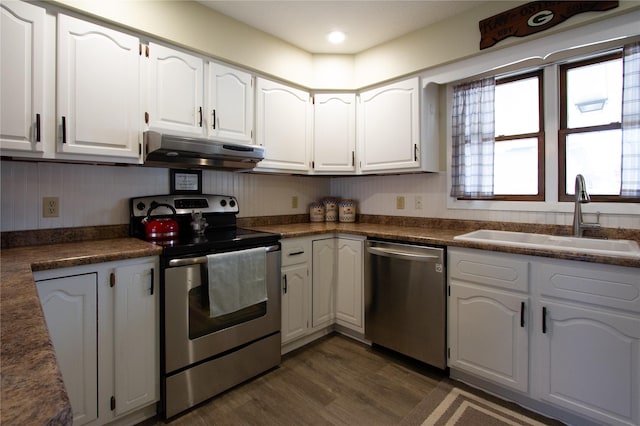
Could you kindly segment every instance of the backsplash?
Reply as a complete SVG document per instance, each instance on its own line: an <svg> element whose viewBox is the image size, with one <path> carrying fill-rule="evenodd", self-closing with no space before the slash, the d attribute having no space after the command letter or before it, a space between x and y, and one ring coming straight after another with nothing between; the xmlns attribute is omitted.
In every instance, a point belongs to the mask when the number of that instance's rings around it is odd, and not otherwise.
<svg viewBox="0 0 640 426"><path fill-rule="evenodd" d="M129 224L129 197L163 194L169 193L169 169L160 168L51 163L41 162L2 161L0 165L1 188L0 219L2 232L22 230ZM203 174L203 192L237 196L240 209L239 217L308 214L308 203L329 193L329 177L296 177L275 175L239 173L205 170ZM42 197L59 197L60 216L56 218L42 218ZM292 208L292 199L296 195L298 208Z"/></svg>
<svg viewBox="0 0 640 426"><path fill-rule="evenodd" d="M225 172L205 170L203 174L203 192L237 196L240 207L239 218L286 215L297 215L308 218L310 202L329 196L356 199L358 214L489 221L557 225L571 225L572 212L547 212L447 209L446 173L348 177L315 177ZM127 224L129 220L129 197L169 193L169 169L159 168L3 161L0 165L1 192L0 197L0 232L25 230ZM640 214L602 214L599 219L602 226L609 228L640 229ZM60 218L42 218L42 197L59 197ZM396 209L396 197L399 193L405 197L405 209ZM415 209L415 196L421 197L422 209ZM292 197L297 197L297 207L292 207ZM588 220L594 219L591 215L587 215Z"/></svg>

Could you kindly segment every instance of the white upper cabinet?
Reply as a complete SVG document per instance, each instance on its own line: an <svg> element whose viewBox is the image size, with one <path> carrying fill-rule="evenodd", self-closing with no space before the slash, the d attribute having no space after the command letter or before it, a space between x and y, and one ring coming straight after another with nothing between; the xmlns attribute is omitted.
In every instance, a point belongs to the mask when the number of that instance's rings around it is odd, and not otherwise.
<svg viewBox="0 0 640 426"><path fill-rule="evenodd" d="M310 96L308 92L261 78L256 78L256 142L265 148L265 159L260 162L257 169L276 170L281 170L307 173L310 169L311 111Z"/></svg>
<svg viewBox="0 0 640 426"><path fill-rule="evenodd" d="M216 139L247 144L253 144L252 134L253 128L254 102L253 81L252 74L214 62L208 62L207 115L204 120L207 125L207 136Z"/></svg>
<svg viewBox="0 0 640 426"><path fill-rule="evenodd" d="M205 136L204 123L204 60L199 57L174 49L153 43L149 43L149 60L148 101L147 111L148 115L148 128L155 130L162 130L195 136Z"/></svg>
<svg viewBox="0 0 640 426"><path fill-rule="evenodd" d="M355 172L356 152L356 111L355 94L314 94L313 171L320 173L325 172L346 174Z"/></svg>
<svg viewBox="0 0 640 426"><path fill-rule="evenodd" d="M4 150L8 149L12 150L42 152L44 136L44 64L45 10L29 3L14 1L3 1L0 5L1 14L0 55L1 88L0 95L0 147Z"/></svg>
<svg viewBox="0 0 640 426"><path fill-rule="evenodd" d="M93 154L104 156L139 158L139 146L141 142L140 63L138 38L105 27L60 14L58 18L58 49L57 53L58 79L57 102L58 152L77 154Z"/></svg>
<svg viewBox="0 0 640 426"><path fill-rule="evenodd" d="M389 172L407 170L420 170L420 90L419 77L415 77L360 93L358 120L359 167L361 172Z"/></svg>

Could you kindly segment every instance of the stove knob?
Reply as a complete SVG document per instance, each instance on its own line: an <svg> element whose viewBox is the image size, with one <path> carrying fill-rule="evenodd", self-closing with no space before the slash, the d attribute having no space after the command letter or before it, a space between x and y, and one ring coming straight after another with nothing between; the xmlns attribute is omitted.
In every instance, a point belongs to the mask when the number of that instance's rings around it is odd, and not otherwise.
<svg viewBox="0 0 640 426"><path fill-rule="evenodd" d="M229 203L230 207L232 207L232 208L236 206L236 204L235 200L231 199Z"/></svg>
<svg viewBox="0 0 640 426"><path fill-rule="evenodd" d="M223 207L225 207L227 204L226 200L224 199L223 198L220 202L220 205Z"/></svg>
<svg viewBox="0 0 640 426"><path fill-rule="evenodd" d="M146 206L143 202L139 202L136 206L137 209L141 211L145 210Z"/></svg>

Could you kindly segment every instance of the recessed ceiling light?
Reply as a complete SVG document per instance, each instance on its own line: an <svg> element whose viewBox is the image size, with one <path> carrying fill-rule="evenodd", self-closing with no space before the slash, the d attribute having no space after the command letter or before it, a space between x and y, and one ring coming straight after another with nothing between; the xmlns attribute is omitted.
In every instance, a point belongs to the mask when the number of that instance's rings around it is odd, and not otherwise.
<svg viewBox="0 0 640 426"><path fill-rule="evenodd" d="M327 39L330 43L334 44L338 44L342 43L345 39L346 38L345 34L341 31L332 31L327 35Z"/></svg>

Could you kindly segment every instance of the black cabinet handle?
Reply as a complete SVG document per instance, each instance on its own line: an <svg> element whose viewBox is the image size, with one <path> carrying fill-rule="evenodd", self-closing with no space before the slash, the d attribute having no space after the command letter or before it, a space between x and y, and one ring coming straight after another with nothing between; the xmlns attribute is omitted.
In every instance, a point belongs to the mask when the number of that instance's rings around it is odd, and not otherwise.
<svg viewBox="0 0 640 426"><path fill-rule="evenodd" d="M62 116L62 142L63 144L66 143L66 117L64 116Z"/></svg>
<svg viewBox="0 0 640 426"><path fill-rule="evenodd" d="M150 289L150 295L153 295L154 293L154 268L151 268L150 271L150 278L151 282Z"/></svg>
<svg viewBox="0 0 640 426"><path fill-rule="evenodd" d="M418 161L418 151L417 144L414 144L414 161Z"/></svg>
<svg viewBox="0 0 640 426"><path fill-rule="evenodd" d="M352 151L352 166L355 167L355 151Z"/></svg>
<svg viewBox="0 0 640 426"><path fill-rule="evenodd" d="M287 277L286 273L283 277L284 282L283 293L284 294L288 293L287 292L288 287L287 284Z"/></svg>
<svg viewBox="0 0 640 426"><path fill-rule="evenodd" d="M304 250L300 251L294 252L289 253L289 256L294 256L302 254L304 254Z"/></svg>
<svg viewBox="0 0 640 426"><path fill-rule="evenodd" d="M525 321L525 302L521 302L520 313L520 326L523 327L524 327Z"/></svg>
<svg viewBox="0 0 640 426"><path fill-rule="evenodd" d="M543 307L542 310L542 333L545 334L546 334L547 329L546 324L546 307Z"/></svg>
<svg viewBox="0 0 640 426"><path fill-rule="evenodd" d="M36 142L41 142L41 118L39 113L37 114L36 115L36 127L35 131L36 133L35 138Z"/></svg>
<svg viewBox="0 0 640 426"><path fill-rule="evenodd" d="M203 112L202 107L199 107L199 127L202 127L203 119Z"/></svg>
<svg viewBox="0 0 640 426"><path fill-rule="evenodd" d="M213 109L212 114L212 127L215 131L216 127L216 113L215 109Z"/></svg>

